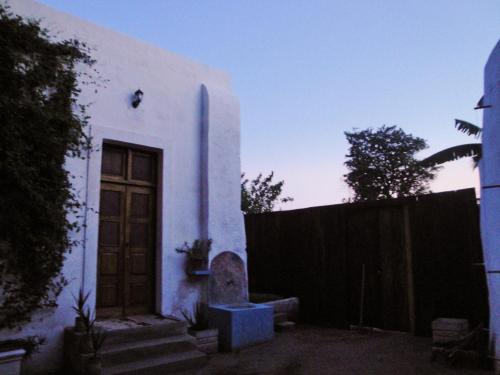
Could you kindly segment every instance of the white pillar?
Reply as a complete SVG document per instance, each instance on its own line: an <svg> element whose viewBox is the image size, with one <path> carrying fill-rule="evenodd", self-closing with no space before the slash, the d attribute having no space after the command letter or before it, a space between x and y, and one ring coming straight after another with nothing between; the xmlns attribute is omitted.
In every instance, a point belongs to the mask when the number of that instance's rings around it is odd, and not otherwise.
<svg viewBox="0 0 500 375"><path fill-rule="evenodd" d="M483 156L480 164L481 180L481 235L489 292L491 338L494 345L496 373L500 374L500 40L493 50L485 67L484 76L483 121L482 146Z"/></svg>
<svg viewBox="0 0 500 375"><path fill-rule="evenodd" d="M241 208L241 198L240 177L241 173L240 158L240 133L239 100L226 89L203 84L202 89L201 170L201 237L213 239L210 260L223 251L230 251L239 255L243 259L246 268L246 247L244 223Z"/></svg>

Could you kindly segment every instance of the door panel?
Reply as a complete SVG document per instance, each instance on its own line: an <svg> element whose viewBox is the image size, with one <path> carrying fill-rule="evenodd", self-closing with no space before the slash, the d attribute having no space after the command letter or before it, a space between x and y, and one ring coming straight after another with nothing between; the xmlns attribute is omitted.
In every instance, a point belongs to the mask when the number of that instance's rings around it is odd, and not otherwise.
<svg viewBox="0 0 500 375"><path fill-rule="evenodd" d="M103 153L101 170L102 176L113 180L122 181L126 178L127 166L127 158L128 154L125 149L111 146L105 145L103 149Z"/></svg>
<svg viewBox="0 0 500 375"><path fill-rule="evenodd" d="M135 186L127 186L127 213L128 211L126 233L128 246L126 251L127 267L125 284L127 289L128 305L126 308L130 313L139 313L149 311L148 301L152 301L153 277L153 267L154 219L153 212L154 192L152 188Z"/></svg>
<svg viewBox="0 0 500 375"><path fill-rule="evenodd" d="M126 186L107 183L102 183L101 188L100 219L98 261L98 277L97 306L106 308L105 314L115 314L121 312L119 306L123 304L123 261L122 256L125 225L124 215L126 198Z"/></svg>
<svg viewBox="0 0 500 375"><path fill-rule="evenodd" d="M97 288L97 312L99 316L119 316L151 312L154 304L154 282L155 220L155 170L156 160L154 154L104 145L103 154L100 211Z"/></svg>
<svg viewBox="0 0 500 375"><path fill-rule="evenodd" d="M153 183L155 178L154 159L153 155L143 152L131 151L130 154L131 161L130 166L130 174L131 180L135 181L139 181Z"/></svg>

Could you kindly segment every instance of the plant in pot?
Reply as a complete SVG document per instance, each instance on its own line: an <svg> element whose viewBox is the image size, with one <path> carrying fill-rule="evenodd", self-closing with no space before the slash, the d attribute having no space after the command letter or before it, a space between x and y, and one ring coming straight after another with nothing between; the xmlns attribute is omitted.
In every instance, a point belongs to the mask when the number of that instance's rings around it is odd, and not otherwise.
<svg viewBox="0 0 500 375"><path fill-rule="evenodd" d="M46 338L37 336L27 336L29 337L0 341L0 374L16 375L21 373L21 363L23 359L29 359L31 355L38 352L40 346L44 344Z"/></svg>
<svg viewBox="0 0 500 375"><path fill-rule="evenodd" d="M198 349L206 353L214 353L218 351L218 328L210 328L209 325L207 305L198 301L194 306L193 311L193 315L186 310L181 311L189 326L188 333L196 339Z"/></svg>
<svg viewBox="0 0 500 375"><path fill-rule="evenodd" d="M187 263L186 270L188 274L193 275L208 275L208 256L211 249L212 240L210 239L202 240L204 239L196 239L190 246L186 241L182 247L175 249L179 253L186 254L187 258Z"/></svg>
<svg viewBox="0 0 500 375"><path fill-rule="evenodd" d="M85 334L81 337L79 348L80 353L84 354L88 354L93 352L92 337L92 332L94 329L95 319L93 318L89 308L87 308L83 313L81 317L82 319Z"/></svg>
<svg viewBox="0 0 500 375"><path fill-rule="evenodd" d="M99 355L99 352L106 338L105 331L93 325L90 329L90 336L93 356L86 362L86 373L89 375L101 375L102 361Z"/></svg>
<svg viewBox="0 0 500 375"><path fill-rule="evenodd" d="M95 321L90 310L86 305L90 292L84 293L83 289L79 289L78 297L73 296L76 304L71 308L78 314L75 318L75 324L74 331L77 335L78 344L79 348L79 352L83 354L88 354L92 352L91 335L91 331L94 325Z"/></svg>
<svg viewBox="0 0 500 375"><path fill-rule="evenodd" d="M85 294L82 288L79 291L78 297L73 296L75 301L75 305L71 308L78 314L75 318L75 329L74 327L75 332L85 332L84 316L85 314L85 306L91 292Z"/></svg>

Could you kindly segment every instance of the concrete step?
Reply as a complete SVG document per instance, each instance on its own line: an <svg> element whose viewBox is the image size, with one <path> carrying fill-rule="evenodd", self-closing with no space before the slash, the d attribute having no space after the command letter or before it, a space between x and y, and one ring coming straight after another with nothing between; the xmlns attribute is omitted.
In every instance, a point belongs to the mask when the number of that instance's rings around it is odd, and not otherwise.
<svg viewBox="0 0 500 375"><path fill-rule="evenodd" d="M137 327L118 329L106 330L106 339L103 345L103 348L110 348L119 343L132 342L151 339L182 335L187 334L187 324L183 321L168 321L168 322L151 325Z"/></svg>
<svg viewBox="0 0 500 375"><path fill-rule="evenodd" d="M104 367L102 370L102 375L157 375L184 370L196 369L206 364L207 360L206 354L196 350L195 350L178 353L174 353L166 356L155 357L144 359L140 361L123 363L108 367Z"/></svg>
<svg viewBox="0 0 500 375"><path fill-rule="evenodd" d="M282 322L288 321L288 317L286 313L274 313L274 324L276 324Z"/></svg>
<svg viewBox="0 0 500 375"><path fill-rule="evenodd" d="M107 367L123 363L138 361L151 357L164 356L174 353L196 350L196 341L191 335L185 335L179 335L129 342L116 343L101 350L101 354L103 366Z"/></svg>
<svg viewBox="0 0 500 375"><path fill-rule="evenodd" d="M288 321L284 321L286 322L282 322L275 324L275 330L280 332L287 331L294 329L296 325L294 322Z"/></svg>

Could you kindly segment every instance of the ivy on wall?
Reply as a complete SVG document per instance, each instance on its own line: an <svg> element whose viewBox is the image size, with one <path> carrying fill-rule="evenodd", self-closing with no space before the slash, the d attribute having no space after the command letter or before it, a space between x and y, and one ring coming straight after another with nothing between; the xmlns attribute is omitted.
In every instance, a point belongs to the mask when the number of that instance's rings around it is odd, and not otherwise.
<svg viewBox="0 0 500 375"><path fill-rule="evenodd" d="M72 189L70 174L63 168L66 156L84 158L90 147L90 140L84 133L88 118L85 114L85 106L76 104L79 95L77 65L86 65L90 67L94 64L85 45L75 40L54 41L38 21L24 19L11 13L9 9L0 5L0 328L13 328L30 321L33 312L40 308L55 307L58 295L67 283L61 272L65 256L74 244L69 237L69 231L79 231L79 223L68 219L67 212L77 218L81 207Z"/></svg>

